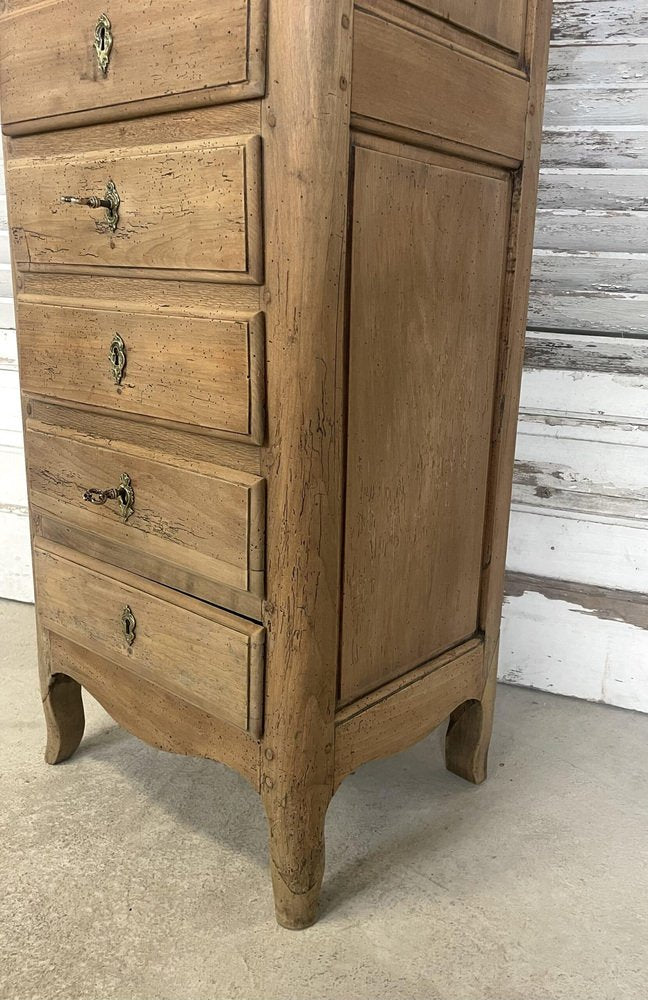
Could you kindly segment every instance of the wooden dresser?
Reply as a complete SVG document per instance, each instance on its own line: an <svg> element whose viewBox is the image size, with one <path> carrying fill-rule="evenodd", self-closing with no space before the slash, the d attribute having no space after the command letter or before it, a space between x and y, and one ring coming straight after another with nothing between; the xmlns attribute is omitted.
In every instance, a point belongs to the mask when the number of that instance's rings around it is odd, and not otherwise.
<svg viewBox="0 0 648 1000"><path fill-rule="evenodd" d="M546 0L183 0L5 0L0 5L0 80L39 630L41 680L50 764L70 757L83 737L82 686L124 727L158 748L220 760L243 774L260 794L269 818L271 866L278 921L294 929L314 922L324 866L323 819L336 786L362 763L407 748L448 717L447 767L473 782L483 781L492 719L509 502L531 251L550 10Z"/></svg>

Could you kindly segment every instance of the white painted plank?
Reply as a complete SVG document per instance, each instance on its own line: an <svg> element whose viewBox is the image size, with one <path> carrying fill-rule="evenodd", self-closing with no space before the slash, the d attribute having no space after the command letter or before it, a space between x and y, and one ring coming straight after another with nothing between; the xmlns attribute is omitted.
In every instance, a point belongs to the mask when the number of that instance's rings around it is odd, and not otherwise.
<svg viewBox="0 0 648 1000"><path fill-rule="evenodd" d="M12 439L13 443L5 443L6 432L0 432L0 481L1 485L0 504L6 508L27 509L27 489L25 463L21 440Z"/></svg>
<svg viewBox="0 0 648 1000"><path fill-rule="evenodd" d="M543 165L540 173L538 199L538 208L542 210L578 210L644 212L643 224L648 226L648 170L634 169L615 170L578 168L553 168ZM633 249L630 240L628 246L622 249Z"/></svg>
<svg viewBox="0 0 648 1000"><path fill-rule="evenodd" d="M641 37L648 37L648 0L556 0L553 5L552 26L552 38L556 41L604 42L612 40L618 42L626 41Z"/></svg>
<svg viewBox="0 0 648 1000"><path fill-rule="evenodd" d="M0 263L0 299L8 299L12 297L13 291L10 265Z"/></svg>
<svg viewBox="0 0 648 1000"><path fill-rule="evenodd" d="M516 505L541 509L619 518L648 522L648 425L640 430L621 425L609 440L602 440L596 423L582 425L579 435L570 435L569 428L563 427L560 435L553 433L553 428L545 423L545 434L541 433L538 422L527 422L522 418L518 430L514 476L513 500Z"/></svg>
<svg viewBox="0 0 648 1000"><path fill-rule="evenodd" d="M528 327L607 332L632 336L648 334L648 295L639 293L587 291L578 292L569 291L562 293L534 292L529 304Z"/></svg>
<svg viewBox="0 0 648 1000"><path fill-rule="evenodd" d="M7 230L8 226L7 207L6 195L0 193L0 230Z"/></svg>
<svg viewBox="0 0 648 1000"><path fill-rule="evenodd" d="M534 242L536 248L552 249L620 252L626 251L641 252L648 251L648 212L590 211L582 212L570 210L550 211L539 209L536 216Z"/></svg>
<svg viewBox="0 0 648 1000"><path fill-rule="evenodd" d="M621 375L598 372L588 373L565 370L531 370L523 372L521 406L523 414L543 413L558 416L571 414L618 422L637 423L648 423L648 413L647 402L648 390L645 377L640 375Z"/></svg>
<svg viewBox="0 0 648 1000"><path fill-rule="evenodd" d="M548 77L548 87L558 84L569 84L583 86L608 86L629 85L648 82L648 42L637 41L624 44L552 45L550 49Z"/></svg>
<svg viewBox="0 0 648 1000"><path fill-rule="evenodd" d="M611 252L597 251L576 253L557 250L536 249L533 256L532 277L532 293L607 292L648 293L648 252Z"/></svg>
<svg viewBox="0 0 648 1000"><path fill-rule="evenodd" d="M0 264L10 264L10 248L8 232L4 231L0 231Z"/></svg>
<svg viewBox="0 0 648 1000"><path fill-rule="evenodd" d="M0 566L0 597L26 602L33 602L34 598L32 577L28 514L26 510L7 509L0 505L0 550L3 556Z"/></svg>
<svg viewBox="0 0 648 1000"><path fill-rule="evenodd" d="M648 416L648 339L640 339L588 336L582 333L567 334L540 330L527 332L524 363L527 371L538 370L572 371L576 374L604 373L621 376L641 375L646 383L646 412Z"/></svg>
<svg viewBox="0 0 648 1000"><path fill-rule="evenodd" d="M0 440L7 440L2 433L6 431L22 434L22 427L20 403L20 395L18 373L12 366L5 368L0 368Z"/></svg>
<svg viewBox="0 0 648 1000"><path fill-rule="evenodd" d="M14 313L13 298L0 298L0 328L15 328L15 317Z"/></svg>
<svg viewBox="0 0 648 1000"><path fill-rule="evenodd" d="M611 169L624 168L648 168L648 131L637 127L626 128L614 128L583 130L549 128L543 133L542 158L544 166L561 167L582 167Z"/></svg>
<svg viewBox="0 0 648 1000"><path fill-rule="evenodd" d="M17 343L15 330L11 329L4 329L0 328L0 368L10 368L17 369Z"/></svg>
<svg viewBox="0 0 648 1000"><path fill-rule="evenodd" d="M555 512L514 504L511 511L511 523L507 559L507 566L510 571L572 582L643 593L648 593L648 522L606 518L602 515L571 514L567 512Z"/></svg>
<svg viewBox="0 0 648 1000"><path fill-rule="evenodd" d="M550 130L560 126L577 130L593 128L602 129L623 126L642 126L648 122L648 89L636 85L619 88L584 89L571 87L552 87L547 90L544 113L544 128Z"/></svg>
<svg viewBox="0 0 648 1000"><path fill-rule="evenodd" d="M648 713L648 629L634 623L633 612L645 610L645 602L641 596L618 603L610 612L603 599L598 615L595 602L559 589L548 589L549 596L531 589L508 595L504 601L499 671L502 680L552 692Z"/></svg>

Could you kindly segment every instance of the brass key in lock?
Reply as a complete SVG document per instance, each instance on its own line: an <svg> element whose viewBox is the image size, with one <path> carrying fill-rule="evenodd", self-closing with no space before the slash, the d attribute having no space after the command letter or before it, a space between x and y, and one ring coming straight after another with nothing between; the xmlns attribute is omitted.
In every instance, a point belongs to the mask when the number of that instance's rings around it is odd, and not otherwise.
<svg viewBox="0 0 648 1000"><path fill-rule="evenodd" d="M133 513L135 496L130 477L125 473L120 476L120 483L119 487L104 489L90 488L84 491L82 500L97 505L102 505L111 500L117 500L119 504L119 513L124 524Z"/></svg>
<svg viewBox="0 0 648 1000"><path fill-rule="evenodd" d="M120 197L113 181L108 180L103 198L94 195L86 197L71 195L61 196L60 201L65 204L84 206L94 209L105 208L105 222L113 233L116 229L118 224L119 218Z"/></svg>

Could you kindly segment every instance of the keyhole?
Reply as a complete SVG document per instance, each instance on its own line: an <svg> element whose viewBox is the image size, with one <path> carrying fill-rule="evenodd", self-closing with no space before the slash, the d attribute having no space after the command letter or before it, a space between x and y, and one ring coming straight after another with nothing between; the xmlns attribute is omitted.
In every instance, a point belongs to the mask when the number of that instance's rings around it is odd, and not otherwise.
<svg viewBox="0 0 648 1000"><path fill-rule="evenodd" d="M101 51L104 52L105 50L105 37L106 33L105 26L102 25L99 32L100 46Z"/></svg>

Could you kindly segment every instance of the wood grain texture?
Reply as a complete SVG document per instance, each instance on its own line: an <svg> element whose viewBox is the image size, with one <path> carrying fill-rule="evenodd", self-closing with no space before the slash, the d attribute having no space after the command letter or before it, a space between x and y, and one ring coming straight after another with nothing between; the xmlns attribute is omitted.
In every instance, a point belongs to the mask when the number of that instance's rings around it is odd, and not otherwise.
<svg viewBox="0 0 648 1000"><path fill-rule="evenodd" d="M12 249L16 265L23 268L62 269L129 269L162 277L183 270L196 277L216 276L223 281L259 281L262 256L258 193L260 145L258 137L224 137L220 139L96 151L81 154L72 150L56 156L11 159L7 166L12 227ZM114 234L106 224L104 209L94 210L87 207L60 203L63 195L103 197L108 179L114 182L120 195L119 222Z"/></svg>
<svg viewBox="0 0 648 1000"><path fill-rule="evenodd" d="M262 595L264 554L264 483L260 478L218 467L192 463L170 456L163 462L131 453L114 445L105 449L94 442L83 443L72 437L28 429L25 437L31 503L41 511L132 550L131 569L137 570L139 553L166 562L237 589ZM100 506L83 501L85 490L118 487L123 473L130 476L135 494L133 513L125 524L121 519L117 501L110 501Z"/></svg>
<svg viewBox="0 0 648 1000"><path fill-rule="evenodd" d="M424 9L463 28L476 35L482 36L516 53L522 53L524 44L524 35L526 23L526 0L491 0L487 3L476 3L472 0L407 0L415 7ZM470 45L469 36L464 36L464 44Z"/></svg>
<svg viewBox="0 0 648 1000"><path fill-rule="evenodd" d="M43 706L46 723L47 739L45 754L45 763L56 764L65 761L76 751L82 739L85 726L85 718L80 684L72 678L61 674L55 674L50 677L46 695L43 700Z"/></svg>
<svg viewBox="0 0 648 1000"><path fill-rule="evenodd" d="M264 103L264 202L265 210L269 436L264 469L268 481L267 600L264 616L268 631L265 746L263 797L269 820L271 863L277 918L285 927L305 927L315 920L324 864L324 818L333 790L334 762L333 739L339 616L342 480L342 395L346 223L347 217L352 16L351 0L332 0L326 3L275 3L270 5L267 97Z"/></svg>
<svg viewBox="0 0 648 1000"><path fill-rule="evenodd" d="M358 115L407 127L431 135L501 154L520 162L524 153L522 142L528 84L522 77L471 57L440 42L367 13L358 12L355 19L352 92L352 111Z"/></svg>
<svg viewBox="0 0 648 1000"><path fill-rule="evenodd" d="M115 312L24 303L19 301L20 355L23 390L32 394L110 409L126 415L142 415L160 420L213 429L221 433L261 443L264 432L264 359L262 315L218 319L180 315ZM114 334L119 334L125 344L126 366L119 386L115 384L109 359L109 348Z"/></svg>
<svg viewBox="0 0 648 1000"><path fill-rule="evenodd" d="M35 575L40 621L44 628L121 665L138 677L156 684L193 705L241 729L260 733L264 630L259 626L102 564L40 539L34 550ZM121 624L121 616L125 605L131 608L136 620L136 636L131 646L126 642Z"/></svg>
<svg viewBox="0 0 648 1000"><path fill-rule="evenodd" d="M357 147L355 161L349 361L349 400L343 619L340 672L340 699L347 703L474 634L477 624L483 522L510 187L507 180L439 165L432 153L425 160L412 160L398 146L389 154Z"/></svg>
<svg viewBox="0 0 648 1000"><path fill-rule="evenodd" d="M56 635L51 636L51 664L56 674L68 675L85 688L121 726L151 745L169 752L213 759L235 769L258 791L260 767L260 744L255 738L150 681L137 676L122 665Z"/></svg>
<svg viewBox="0 0 648 1000"><path fill-rule="evenodd" d="M242 99L262 95L265 82L265 0L184 0L181 8L172 0L112 0L108 11L113 31L113 46L109 66L105 76L99 68L93 44L96 20L100 10L89 9L84 0L52 0L27 5L9 2L0 23L0 86L3 96L3 118L6 130L15 133L83 124L89 120L105 120ZM43 40L56 38L56 44L44 44Z"/></svg>
<svg viewBox="0 0 648 1000"><path fill-rule="evenodd" d="M400 752L427 736L438 725L464 700L481 697L483 686L483 643L479 640L474 640L432 660L338 712L336 716L335 749L335 776L336 786L347 775L366 762Z"/></svg>
<svg viewBox="0 0 648 1000"><path fill-rule="evenodd" d="M533 229L539 170L542 117L551 17L551 3L546 0L532 0L529 9L526 53L530 69L530 84L524 141L527 152L524 163L515 180L507 260L507 275L501 323L501 337L490 463L479 622L485 637L485 686L480 702L463 705L451 716L446 737L446 762L449 769L475 783L485 780L494 704L502 601L516 431L524 350L524 340L533 244Z"/></svg>

